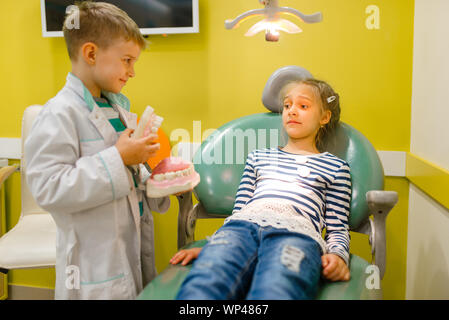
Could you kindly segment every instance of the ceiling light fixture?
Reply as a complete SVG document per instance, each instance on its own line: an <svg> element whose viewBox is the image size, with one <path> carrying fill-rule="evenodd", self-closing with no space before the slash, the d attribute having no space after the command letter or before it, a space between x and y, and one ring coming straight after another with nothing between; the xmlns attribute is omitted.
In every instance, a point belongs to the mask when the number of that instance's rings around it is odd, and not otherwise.
<svg viewBox="0 0 449 320"><path fill-rule="evenodd" d="M297 25L285 19L280 18L280 14L283 13L297 17L308 23L315 23L323 21L321 12L309 15L304 14L295 9L287 7L278 7L278 0L260 0L258 1L266 7L263 9L256 9L245 12L233 20L225 20L225 28L229 30L232 29L237 28L240 23L245 20L254 16L265 16L265 18L254 25L248 30L245 36L253 36L261 31L265 31L265 35L266 41L279 41L279 31L283 31L289 33L298 33L302 31Z"/></svg>

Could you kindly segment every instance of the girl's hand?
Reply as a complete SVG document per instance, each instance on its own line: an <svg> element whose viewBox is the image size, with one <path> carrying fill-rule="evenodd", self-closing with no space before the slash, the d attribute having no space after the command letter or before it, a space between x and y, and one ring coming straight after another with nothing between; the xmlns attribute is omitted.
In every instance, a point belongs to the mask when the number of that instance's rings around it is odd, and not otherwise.
<svg viewBox="0 0 449 320"><path fill-rule="evenodd" d="M321 257L323 270L322 273L323 277L331 281L348 281L350 278L350 273L348 267L342 258L337 255L333 254L326 254Z"/></svg>
<svg viewBox="0 0 449 320"><path fill-rule="evenodd" d="M125 165L134 165L142 163L146 161L151 157L154 157L160 148L160 144L155 142L158 138L157 134L149 134L148 136L138 139L134 139L130 137L133 130L128 128L121 134L115 146L119 152L123 161Z"/></svg>
<svg viewBox="0 0 449 320"><path fill-rule="evenodd" d="M185 249L181 250L178 252L171 258L170 263L174 265L174 264L178 264L181 260L182 261L181 265L185 266L186 265L192 260L197 258L202 249L203 248L193 248L189 249Z"/></svg>

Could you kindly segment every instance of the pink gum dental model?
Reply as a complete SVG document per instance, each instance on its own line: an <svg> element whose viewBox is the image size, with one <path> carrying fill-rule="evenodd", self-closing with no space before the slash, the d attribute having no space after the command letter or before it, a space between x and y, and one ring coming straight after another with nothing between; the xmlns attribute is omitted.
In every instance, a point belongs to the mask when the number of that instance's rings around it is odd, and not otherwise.
<svg viewBox="0 0 449 320"><path fill-rule="evenodd" d="M194 170L194 166L191 162L186 161L179 157L169 157L164 159L153 169L151 177L147 181L147 196L151 198L156 198L174 194L190 190L199 184L200 180L200 175Z"/></svg>

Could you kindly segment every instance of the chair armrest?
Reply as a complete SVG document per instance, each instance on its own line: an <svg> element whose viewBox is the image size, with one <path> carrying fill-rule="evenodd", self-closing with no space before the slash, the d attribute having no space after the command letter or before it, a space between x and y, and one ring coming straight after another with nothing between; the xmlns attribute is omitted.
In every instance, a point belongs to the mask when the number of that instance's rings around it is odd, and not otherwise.
<svg viewBox="0 0 449 320"><path fill-rule="evenodd" d="M178 250L194 240L194 232L196 224L197 215L194 209L192 199L192 190L181 195L177 196L178 204L179 202L178 223L178 231L177 242Z"/></svg>
<svg viewBox="0 0 449 320"><path fill-rule="evenodd" d="M176 197L179 203L178 222L178 239L177 243L178 247L178 250L188 244L194 241L194 233L197 219L220 218L226 217L224 215L216 214L212 214L206 211L203 205L199 202L193 206L192 195L192 190Z"/></svg>
<svg viewBox="0 0 449 320"><path fill-rule="evenodd" d="M0 168L0 187L1 187L4 181L13 173L19 168L17 165L12 165L14 166L8 166Z"/></svg>
<svg viewBox="0 0 449 320"><path fill-rule="evenodd" d="M394 191L379 191L367 191L366 196L368 206L373 216L373 220L370 220L371 229L370 236L370 242L374 256L374 260L379 269L381 279L383 278L386 266L386 219L389 213L398 201L398 194Z"/></svg>

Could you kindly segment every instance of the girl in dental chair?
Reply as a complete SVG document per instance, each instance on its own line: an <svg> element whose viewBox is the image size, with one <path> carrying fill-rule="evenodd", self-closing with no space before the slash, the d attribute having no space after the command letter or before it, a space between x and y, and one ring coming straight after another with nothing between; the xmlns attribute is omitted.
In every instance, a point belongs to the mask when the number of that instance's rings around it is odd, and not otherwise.
<svg viewBox="0 0 449 320"><path fill-rule="evenodd" d="M184 265L197 258L190 272L184 281L176 299L314 299L317 293L320 275L331 281L347 281L350 277L348 266L349 254L349 229L348 222L351 194L350 168L346 162L327 152L320 153L325 136L332 133L339 120L340 114L339 97L326 82L310 79L292 82L285 86L280 95L283 103L282 118L284 128L288 136L288 142L284 147L256 150L249 154L236 197L233 213L202 249L196 248L178 251L170 261L173 265L180 262ZM325 240L321 235L326 228Z"/></svg>

